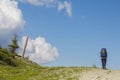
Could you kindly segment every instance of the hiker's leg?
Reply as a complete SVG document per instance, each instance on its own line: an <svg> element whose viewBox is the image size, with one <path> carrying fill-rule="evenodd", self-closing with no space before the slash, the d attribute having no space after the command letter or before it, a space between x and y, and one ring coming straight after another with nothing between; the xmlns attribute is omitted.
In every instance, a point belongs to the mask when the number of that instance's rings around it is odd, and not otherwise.
<svg viewBox="0 0 120 80"><path fill-rule="evenodd" d="M103 59L103 69L106 69L106 59Z"/></svg>
<svg viewBox="0 0 120 80"><path fill-rule="evenodd" d="M106 59L104 59L104 67L106 70Z"/></svg>
<svg viewBox="0 0 120 80"><path fill-rule="evenodd" d="M102 65L103 70L104 68L104 61L105 60L101 59Z"/></svg>

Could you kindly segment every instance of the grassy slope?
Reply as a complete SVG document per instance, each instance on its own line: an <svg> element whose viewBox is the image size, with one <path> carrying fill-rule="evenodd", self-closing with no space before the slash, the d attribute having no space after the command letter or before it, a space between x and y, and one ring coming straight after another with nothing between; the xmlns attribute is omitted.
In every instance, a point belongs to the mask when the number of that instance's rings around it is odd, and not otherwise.
<svg viewBox="0 0 120 80"><path fill-rule="evenodd" d="M0 68L0 80L79 80L77 79L81 76L79 74L84 71L87 71L91 69L92 68L78 67L43 67L29 61L24 59L22 59L18 60L18 61L20 65L16 67L6 66L1 65Z"/></svg>
<svg viewBox="0 0 120 80"><path fill-rule="evenodd" d="M87 71L92 69L91 68L79 67L45 67L37 65L37 64L30 61L26 59L21 58L16 55L16 56L8 51L6 51L8 50L3 48L1 49L0 50L0 80L78 80L80 76L80 75L83 71Z"/></svg>
<svg viewBox="0 0 120 80"><path fill-rule="evenodd" d="M38 65L37 64L26 59L21 58L21 57L16 54L9 53L6 49L0 49L0 80L94 80L92 79L97 80L120 80L119 75L120 77L120 72L119 70L115 71L117 70L103 70L98 68L94 68L96 67L95 65L92 67L46 67Z"/></svg>

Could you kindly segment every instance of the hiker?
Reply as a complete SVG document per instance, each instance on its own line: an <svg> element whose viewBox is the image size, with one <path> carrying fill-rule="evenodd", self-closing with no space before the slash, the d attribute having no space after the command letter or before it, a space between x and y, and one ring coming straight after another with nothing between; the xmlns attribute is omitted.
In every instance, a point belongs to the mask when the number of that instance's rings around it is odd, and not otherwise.
<svg viewBox="0 0 120 80"><path fill-rule="evenodd" d="M102 48L100 53L102 65L103 70L104 69L106 69L106 65L107 57L107 52L106 48Z"/></svg>

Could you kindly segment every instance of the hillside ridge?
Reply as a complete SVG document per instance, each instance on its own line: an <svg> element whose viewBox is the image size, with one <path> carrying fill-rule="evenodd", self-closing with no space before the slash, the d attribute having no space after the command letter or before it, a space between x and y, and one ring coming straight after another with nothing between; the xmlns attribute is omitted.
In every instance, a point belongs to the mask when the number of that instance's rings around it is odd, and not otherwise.
<svg viewBox="0 0 120 80"><path fill-rule="evenodd" d="M36 63L24 58L23 58L20 56L16 54L9 53L7 50L7 49L2 48L1 50L0 48L0 80L120 80L120 70L105 70L95 67L96 66L90 67L85 67L75 66L69 67L61 66L55 67L41 66L37 64Z"/></svg>

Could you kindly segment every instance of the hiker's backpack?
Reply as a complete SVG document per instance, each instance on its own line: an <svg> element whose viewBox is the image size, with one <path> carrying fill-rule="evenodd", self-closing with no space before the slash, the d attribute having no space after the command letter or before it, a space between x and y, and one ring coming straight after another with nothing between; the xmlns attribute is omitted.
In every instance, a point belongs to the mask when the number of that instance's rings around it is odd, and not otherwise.
<svg viewBox="0 0 120 80"><path fill-rule="evenodd" d="M100 54L101 52L101 57L107 57L107 53L106 48L102 48Z"/></svg>
<svg viewBox="0 0 120 80"><path fill-rule="evenodd" d="M101 57L107 57L107 53L101 53Z"/></svg>

